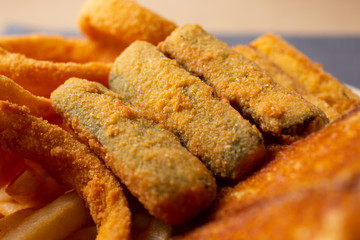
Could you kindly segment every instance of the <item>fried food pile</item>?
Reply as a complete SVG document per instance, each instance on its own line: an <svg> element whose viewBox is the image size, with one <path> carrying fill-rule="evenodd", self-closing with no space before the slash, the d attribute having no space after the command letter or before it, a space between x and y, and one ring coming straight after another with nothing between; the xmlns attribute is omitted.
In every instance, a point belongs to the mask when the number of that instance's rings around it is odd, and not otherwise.
<svg viewBox="0 0 360 240"><path fill-rule="evenodd" d="M85 37L77 38L36 34L0 37L0 239L275 239L357 239L360 233L357 227L359 223L360 129L360 97L280 37L270 33L259 37L247 45L229 46L195 23L179 26L131 0L86 0L79 14L78 24Z"/></svg>

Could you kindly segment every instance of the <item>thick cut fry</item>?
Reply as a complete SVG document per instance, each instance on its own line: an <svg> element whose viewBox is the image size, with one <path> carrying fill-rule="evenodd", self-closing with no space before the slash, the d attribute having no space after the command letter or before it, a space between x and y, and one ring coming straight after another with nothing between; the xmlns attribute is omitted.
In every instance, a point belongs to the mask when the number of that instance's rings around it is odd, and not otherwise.
<svg viewBox="0 0 360 240"><path fill-rule="evenodd" d="M0 100L5 100L14 103L18 105L25 105L30 109L30 113L35 116L44 118L52 122L60 122L61 120L60 118L53 109L49 100L49 99L43 97L39 97L32 94L28 91L23 88L12 80L6 77L7 76L0 75Z"/></svg>
<svg viewBox="0 0 360 240"><path fill-rule="evenodd" d="M335 78L325 71L320 64L312 62L309 58L299 51L294 47L276 35L268 33L260 37L252 42L251 45L265 54L286 73L295 79L305 87L308 91L326 102L331 106L333 106L341 115L357 106L360 105L360 97L355 94Z"/></svg>
<svg viewBox="0 0 360 240"><path fill-rule="evenodd" d="M1 188L0 191L0 214L4 216L8 216L14 213L23 209L28 208L27 206L19 203L14 200L6 193L4 188Z"/></svg>
<svg viewBox="0 0 360 240"><path fill-rule="evenodd" d="M291 77L282 70L263 53L258 50L257 49L247 45L238 45L233 47L236 51L253 61L257 64L263 69L279 84L300 94L308 101L323 111L326 115L331 122L341 115L336 111L336 110L324 101L311 94L304 86L299 83L295 79Z"/></svg>
<svg viewBox="0 0 360 240"><path fill-rule="evenodd" d="M110 76L109 85L112 90L119 93L124 102L153 112L164 126L178 136L189 151L200 158L218 178L235 180L257 167L264 157L264 147L261 135L256 128L246 120L227 103L221 101L213 96L214 91L198 78L193 76L177 65L175 61L168 59L151 44L143 41L137 41L127 48L114 63Z"/></svg>
<svg viewBox="0 0 360 240"><path fill-rule="evenodd" d="M20 210L1 219L0 220L0 238L2 239L3 236L8 232L14 229L19 225L20 225L22 221L24 221L25 218L32 214L37 210L32 208L28 208L26 209Z"/></svg>
<svg viewBox="0 0 360 240"><path fill-rule="evenodd" d="M170 223L179 223L190 219L206 208L215 199L216 189L215 180L206 167L194 156L185 149L174 135L159 126L153 121L144 117L143 113L122 104L119 96L99 84L80 79L72 78L53 92L50 97L55 109L74 130L105 162L108 166L122 181L127 187L151 213L158 218Z"/></svg>
<svg viewBox="0 0 360 240"><path fill-rule="evenodd" d="M360 170L360 136L360 108L357 109L331 123L325 128L296 143L285 147L276 154L269 164L247 179L241 182L231 191L223 197L217 205L213 214L214 218L221 218L238 212L245 208L260 202L293 192L312 187L328 182L346 179L355 175L359 174Z"/></svg>
<svg viewBox="0 0 360 240"><path fill-rule="evenodd" d="M0 49L0 75L4 75L11 79L32 93L39 96L49 97L51 92L59 85L69 78L74 77L86 78L86 79L99 82L107 86L109 72L111 67L111 64L96 62L82 64L74 63L56 63L48 61L40 61L28 58L23 55L9 52L1 48Z"/></svg>
<svg viewBox="0 0 360 240"><path fill-rule="evenodd" d="M61 240L63 239L72 232L78 229L89 221L90 217L88 211L85 206L84 202L75 192L71 192L64 195L34 213L28 217L14 229L8 232L3 236L2 240L25 239L29 240L48 239Z"/></svg>
<svg viewBox="0 0 360 240"><path fill-rule="evenodd" d="M61 36L37 34L28 34L30 35L8 36L0 36L0 46L10 52L22 54L29 58L57 62L72 62L83 63L95 61L98 62L113 62L118 55L127 47L128 43L119 41L115 44L104 42L94 41L90 39L76 38L66 38Z"/></svg>
<svg viewBox="0 0 360 240"><path fill-rule="evenodd" d="M48 123L44 120L29 115L29 110L25 107L21 107L4 101L0 101L0 147L5 150L15 152L27 158L37 161L56 179L65 184L73 187L84 199L89 207L91 215L98 227L98 239L128 239L130 232L130 214L125 197L119 183L112 173L107 169L99 158L94 155L88 147L78 141L69 133L57 126Z"/></svg>
<svg viewBox="0 0 360 240"><path fill-rule="evenodd" d="M156 44L161 41L174 30L176 26L174 23L167 20L132 0L87 0L83 6L80 12L78 21L81 31L90 37L99 40L125 41L130 43L136 40L144 40Z"/></svg>
<svg viewBox="0 0 360 240"><path fill-rule="evenodd" d="M205 82L214 88L219 97L228 99L230 102L245 118L253 120L262 131L271 135L285 142L290 142L306 136L310 133L322 128L328 121L325 115L322 111L303 99L301 96L277 84L269 75L250 60L241 55L225 43L219 40L204 30L198 25L185 25L178 28L163 42L159 44L159 49L168 56L175 59L190 72L194 73L203 78Z"/></svg>
<svg viewBox="0 0 360 240"><path fill-rule="evenodd" d="M360 224L359 208L360 194L360 180L358 175L355 179L333 183L299 192L292 193L288 195L257 205L238 213L235 215L209 223L181 237L175 237L174 240L188 240L193 239L197 240L208 239L216 240L229 239L245 240L249 239L256 240L265 240L269 239L286 240L320 239L347 240L357 240L360 236L359 224Z"/></svg>

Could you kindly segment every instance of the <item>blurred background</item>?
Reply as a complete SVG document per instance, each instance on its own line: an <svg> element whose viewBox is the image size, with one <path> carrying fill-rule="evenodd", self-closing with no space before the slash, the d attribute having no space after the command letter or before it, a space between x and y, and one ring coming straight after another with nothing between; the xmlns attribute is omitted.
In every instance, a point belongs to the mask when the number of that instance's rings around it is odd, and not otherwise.
<svg viewBox="0 0 360 240"><path fill-rule="evenodd" d="M203 26L204 28L230 44L247 43L256 37L266 32L274 32L282 36L314 60L323 64L324 68L342 81L360 88L360 0L305 0L299 1L277 0L194 0L138 0L139 3L180 25L187 23L197 23ZM1 35L35 32L55 33L65 35L71 35L80 36L76 23L77 15L84 1L84 0L0 0L0 31Z"/></svg>

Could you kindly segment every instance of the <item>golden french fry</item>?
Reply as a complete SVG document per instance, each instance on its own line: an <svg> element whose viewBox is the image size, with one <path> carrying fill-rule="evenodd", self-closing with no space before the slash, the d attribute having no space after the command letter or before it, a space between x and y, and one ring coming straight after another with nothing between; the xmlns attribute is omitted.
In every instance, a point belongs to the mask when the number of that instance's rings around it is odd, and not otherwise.
<svg viewBox="0 0 360 240"><path fill-rule="evenodd" d="M106 40L132 42L136 40L144 40L156 44L164 39L169 33L175 29L176 25L172 22L167 20L155 13L132 0L87 0L80 11L78 22L81 31L92 38L103 41Z"/></svg>
<svg viewBox="0 0 360 240"><path fill-rule="evenodd" d="M51 203L40 209L27 218L19 225L14 229L8 232L3 236L2 240L11 239L25 239L29 240L48 239L63 239L72 232L78 229L89 221L90 217L88 209L86 208L83 200L74 192L70 192L60 197Z"/></svg>
<svg viewBox="0 0 360 240"><path fill-rule="evenodd" d="M29 58L58 62L71 62L84 63L93 61L108 62L113 62L118 55L127 47L128 43L119 41L115 44L101 42L82 38L66 38L61 36L38 34L28 34L30 35L10 36L0 36L0 46L10 52L19 53L24 55Z"/></svg>
<svg viewBox="0 0 360 240"><path fill-rule="evenodd" d="M73 233L71 233L67 238L66 236L65 240L93 240L95 239L97 234L97 230L95 225L91 225L82 228L78 230Z"/></svg>
<svg viewBox="0 0 360 240"><path fill-rule="evenodd" d="M52 91L70 77L78 77L102 83L104 85L108 85L108 75L112 64L97 62L91 62L82 64L69 62L65 63L57 63L49 61L42 61L28 58L23 55L15 53L11 53L1 48L0 49L0 75L4 75L11 79L33 94L40 96L49 97Z"/></svg>
<svg viewBox="0 0 360 240"><path fill-rule="evenodd" d="M27 206L19 203L14 200L6 193L4 188L0 189L0 214L4 216L7 216L20 210L27 208Z"/></svg>
<svg viewBox="0 0 360 240"><path fill-rule="evenodd" d="M1 238L8 232L12 230L22 223L22 221L27 217L36 211L36 209L30 208L26 208L28 209L23 209L13 213L5 217L0 219L0 238Z"/></svg>

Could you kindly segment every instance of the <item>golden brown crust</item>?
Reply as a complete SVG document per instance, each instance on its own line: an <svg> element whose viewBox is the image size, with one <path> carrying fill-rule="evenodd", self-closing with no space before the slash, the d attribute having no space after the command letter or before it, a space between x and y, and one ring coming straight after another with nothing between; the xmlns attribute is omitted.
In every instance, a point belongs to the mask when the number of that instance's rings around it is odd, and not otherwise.
<svg viewBox="0 0 360 240"><path fill-rule="evenodd" d="M313 62L301 52L281 38L273 34L268 33L258 38L251 43L251 46L253 46L265 54L286 73L295 79L305 87L308 91L326 102L337 110L340 114L344 114L360 104L360 97L355 94L335 78L325 71L320 64Z"/></svg>
<svg viewBox="0 0 360 240"><path fill-rule="evenodd" d="M234 180L251 171L261 163L264 155L264 146L262 137L258 130L246 120L227 103L215 98L213 89L205 84L198 78L193 76L183 69L174 61L167 58L152 45L142 41L137 41L127 48L117 59L114 64L110 75L109 84L112 90L119 93L124 102L147 110L154 113L162 124L180 138L183 143L192 153L200 158L217 177Z"/></svg>
<svg viewBox="0 0 360 240"><path fill-rule="evenodd" d="M99 84L80 79L72 78L53 92L50 98L56 110L75 131L105 162L114 174L118 176L131 192L154 216L166 222L173 223L180 223L190 219L206 208L215 199L216 189L215 180L206 167L194 156L181 146L180 142L174 135L157 125L151 120L144 118L144 114L133 108L122 104L119 96Z"/></svg>
<svg viewBox="0 0 360 240"><path fill-rule="evenodd" d="M303 137L312 132L322 128L328 121L324 113L319 109L303 99L300 95L281 86L274 81L269 75L250 60L241 55L225 43L219 40L204 30L198 25L185 25L178 28L163 42L159 44L159 49L167 55L175 59L189 71L202 77L206 83L213 87L218 95L229 100L230 102L245 118L253 120L262 131L276 137L285 142L290 142Z"/></svg>
<svg viewBox="0 0 360 240"><path fill-rule="evenodd" d="M232 48L236 51L253 61L257 64L263 69L278 83L283 86L300 94L308 101L323 111L326 115L331 122L340 116L340 115L336 110L324 101L311 94L305 87L287 74L273 62L271 61L269 57L255 48L251 46L247 45L238 45Z"/></svg>
<svg viewBox="0 0 360 240"><path fill-rule="evenodd" d="M73 187L83 198L86 202L93 218L98 227L99 234L97 239L127 239L130 234L130 212L128 208L126 199L119 183L113 175L98 158L92 153L90 149L83 144L79 142L69 133L57 126L48 123L44 120L29 115L29 110L25 107L20 107L14 104L8 102L0 101L0 147L5 150L17 153L27 158L38 161L48 172L61 182Z"/></svg>
<svg viewBox="0 0 360 240"><path fill-rule="evenodd" d="M161 41L175 29L176 25L172 22L167 20L132 0L87 0L81 10L78 21L81 31L90 37L99 40L125 41L130 43L136 40L144 40L156 44Z"/></svg>
<svg viewBox="0 0 360 240"><path fill-rule="evenodd" d="M100 42L89 39L70 37L68 38L56 35L34 34L28 34L30 35L7 36L0 36L0 46L10 52L22 54L29 58L32 58L38 60L43 60L57 62L70 62L83 63L96 61L103 62L113 62L118 55L127 47L128 43L119 41L115 44L107 42Z"/></svg>
<svg viewBox="0 0 360 240"><path fill-rule="evenodd" d="M75 63L56 63L48 61L40 61L28 58L23 55L9 52L1 48L0 49L0 75L4 75L10 78L30 92L39 96L49 97L51 92L58 86L70 77L76 77L85 78L89 80L96 81L106 85L108 81L108 76L111 66L111 64L96 62L92 62L83 64Z"/></svg>
<svg viewBox="0 0 360 240"><path fill-rule="evenodd" d="M357 109L342 117L336 120L323 129L311 135L304 139L285 147L276 153L273 159L263 168L247 179L241 182L231 191L222 198L216 207L213 213L213 217L220 218L230 215L248 207L263 201L294 192L320 185L327 182L343 180L360 173L360 148L356 147L360 145L360 108Z"/></svg>

